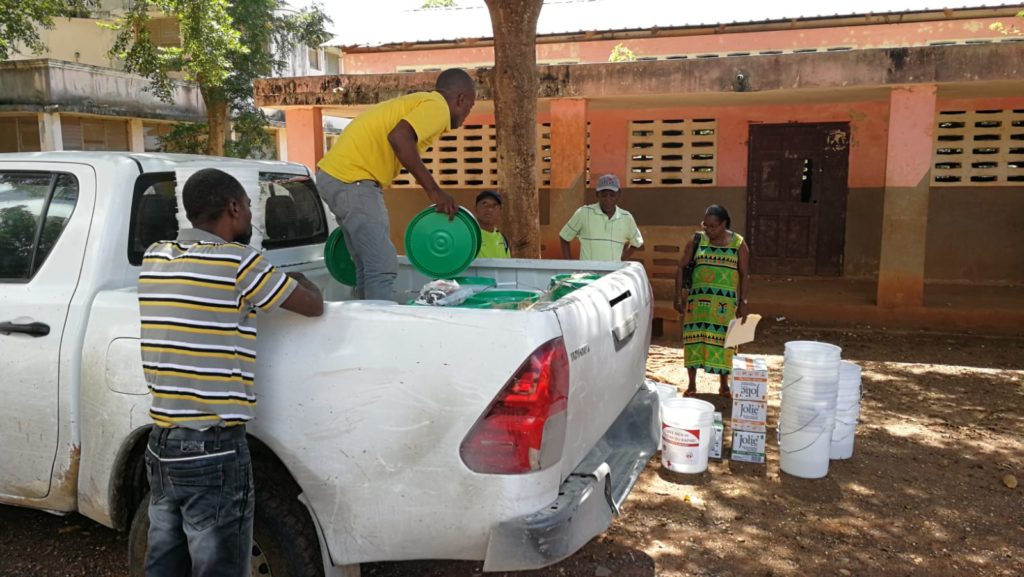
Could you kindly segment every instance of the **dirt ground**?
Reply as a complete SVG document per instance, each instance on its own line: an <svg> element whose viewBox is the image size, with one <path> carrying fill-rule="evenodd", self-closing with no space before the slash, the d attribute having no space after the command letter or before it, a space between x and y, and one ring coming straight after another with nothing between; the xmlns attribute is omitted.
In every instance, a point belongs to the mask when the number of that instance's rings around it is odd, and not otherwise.
<svg viewBox="0 0 1024 577"><path fill-rule="evenodd" d="M713 462L705 474L684 475L668 472L653 458L613 526L570 559L540 571L506 574L514 577L786 576L824 575L917 576L1024 576L1024 487L1016 486L1024 477L1024 337L985 337L980 335L885 331L864 327L825 329L774 322L760 329L758 342L744 347L743 353L766 355L775 381L770 397L770 428L777 417L783 345L788 340L821 340L842 346L844 358L862 364L864 397L853 459L832 462L825 480L803 480L779 472L777 443L770 433L767 466ZM76 515L61 517L10 507L0 507L0 576L53 577L125 577L126 537ZM479 563L429 561L363 565L364 577L465 577L482 574ZM653 345L647 371L654 380L686 385L680 350L668 342ZM700 379L700 396L725 409L727 401L718 397L715 379Z"/></svg>

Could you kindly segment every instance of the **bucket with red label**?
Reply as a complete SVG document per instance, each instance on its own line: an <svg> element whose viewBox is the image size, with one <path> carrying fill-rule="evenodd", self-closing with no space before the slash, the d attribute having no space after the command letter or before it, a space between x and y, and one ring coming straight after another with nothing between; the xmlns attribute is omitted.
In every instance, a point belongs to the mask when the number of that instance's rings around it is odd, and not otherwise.
<svg viewBox="0 0 1024 577"><path fill-rule="evenodd" d="M714 407L711 403L693 398L685 397L666 399L662 403L662 465L673 472L694 474L703 472L707 469L709 449L713 433Z"/></svg>

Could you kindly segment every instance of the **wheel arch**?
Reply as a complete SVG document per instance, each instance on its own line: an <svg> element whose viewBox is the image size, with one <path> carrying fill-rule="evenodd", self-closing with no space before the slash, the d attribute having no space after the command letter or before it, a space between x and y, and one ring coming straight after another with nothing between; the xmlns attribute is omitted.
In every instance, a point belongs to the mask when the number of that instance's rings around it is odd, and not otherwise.
<svg viewBox="0 0 1024 577"><path fill-rule="evenodd" d="M148 491L148 481L145 468L144 458L150 427L146 426L135 430L126 439L116 457L110 487L111 519L116 530L127 530L136 509ZM271 482L275 492L286 491L285 496L296 498L303 492L286 466L270 447L251 434L247 434L247 438L253 462L253 472L258 491Z"/></svg>

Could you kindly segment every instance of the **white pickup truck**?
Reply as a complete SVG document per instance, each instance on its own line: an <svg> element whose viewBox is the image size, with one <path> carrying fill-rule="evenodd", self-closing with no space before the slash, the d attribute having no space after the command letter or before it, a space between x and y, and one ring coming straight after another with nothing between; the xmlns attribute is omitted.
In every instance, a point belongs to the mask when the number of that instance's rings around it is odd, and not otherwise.
<svg viewBox="0 0 1024 577"><path fill-rule="evenodd" d="M356 573L361 562L421 559L483 560L486 571L534 569L566 558L607 527L658 444L658 396L644 384L652 306L651 288L640 264L518 260L477 260L466 274L492 277L505 286L545 288L552 274L586 270L607 273L598 280L559 299L521 311L412 306L350 299L350 289L330 279L322 258L329 222L306 167L296 164L177 155L59 152L0 155L0 502L62 513L76 511L106 526L129 531L131 572L138 575L145 550L147 487L143 458L150 400L140 364L137 277L143 251L153 241L176 236L175 168L213 166L259 170L262 243L267 257L285 270L300 271L322 287L328 303L323 317L310 319L282 311L261 318L257 378L260 401L256 420L248 426L257 486L253 574L300 576ZM403 302L427 280L402 259L395 299Z"/></svg>

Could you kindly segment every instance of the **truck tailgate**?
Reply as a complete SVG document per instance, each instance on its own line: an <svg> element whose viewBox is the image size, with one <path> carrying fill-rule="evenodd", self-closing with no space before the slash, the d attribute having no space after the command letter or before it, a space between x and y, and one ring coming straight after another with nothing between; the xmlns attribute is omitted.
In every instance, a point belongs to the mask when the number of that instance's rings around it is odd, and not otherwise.
<svg viewBox="0 0 1024 577"><path fill-rule="evenodd" d="M624 263L622 268L559 300L553 309L558 317L570 363L570 382L566 436L561 463L561 477L567 477L602 437L644 384L645 368L650 340L651 308L651 293L644 269L637 263ZM637 435L647 435L648 431L642 430Z"/></svg>

